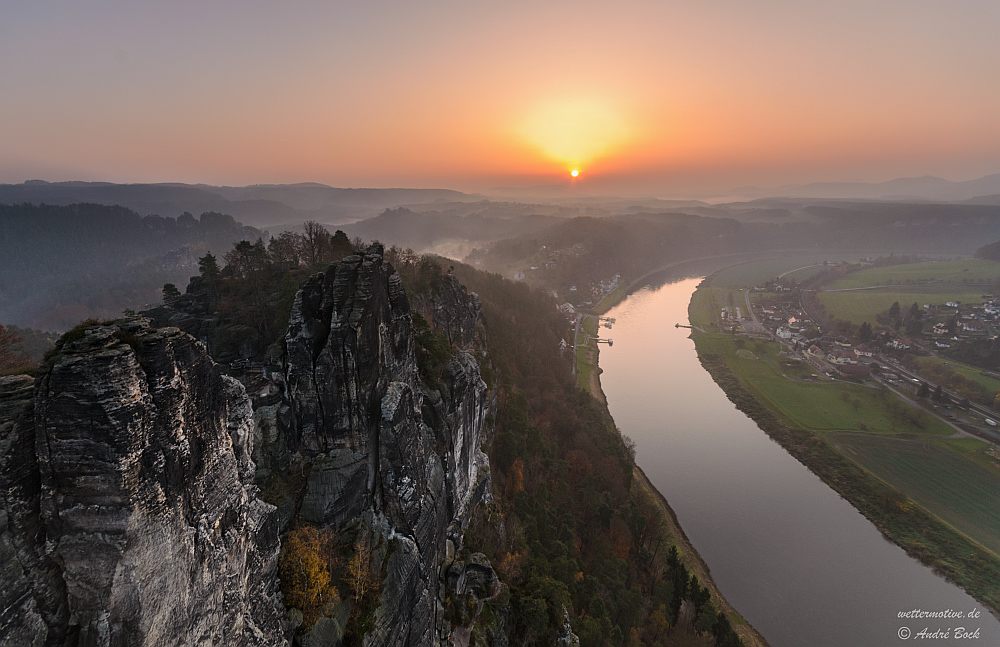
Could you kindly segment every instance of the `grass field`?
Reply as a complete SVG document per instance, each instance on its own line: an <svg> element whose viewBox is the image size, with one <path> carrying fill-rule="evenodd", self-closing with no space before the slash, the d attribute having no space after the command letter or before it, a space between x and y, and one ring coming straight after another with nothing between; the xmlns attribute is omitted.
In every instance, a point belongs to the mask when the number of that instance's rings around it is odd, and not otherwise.
<svg viewBox="0 0 1000 647"><path fill-rule="evenodd" d="M693 325L707 329L715 320L711 305L712 299L713 288L704 286L695 291L688 308L689 322Z"/></svg>
<svg viewBox="0 0 1000 647"><path fill-rule="evenodd" d="M982 545L1000 555L1000 478L964 457L933 442L913 441L863 434L831 434L831 442L849 457L889 484L904 492L910 499Z"/></svg>
<svg viewBox="0 0 1000 647"><path fill-rule="evenodd" d="M713 285L720 287L729 287L733 288L750 287L763 283L781 274L826 261L841 260L830 255L805 255L761 260L744 263L721 270L712 276ZM824 268L820 266L802 270L789 275L801 280Z"/></svg>
<svg viewBox="0 0 1000 647"><path fill-rule="evenodd" d="M801 282L812 277L825 269L825 266L821 265L812 265L814 266L805 267L789 272L782 277L784 279L794 279L797 281Z"/></svg>
<svg viewBox="0 0 1000 647"><path fill-rule="evenodd" d="M890 288L883 289L836 292L822 291L817 294L818 301L825 307L827 314L835 318L845 320L858 325L866 321L874 324L876 315L889 309L894 302L898 301L905 312L915 302L921 309L924 304L940 305L953 300L968 304L983 302L981 289L971 289L967 286L955 286L955 290L930 292L912 291L897 291ZM931 286L940 290L945 284L936 284Z"/></svg>
<svg viewBox="0 0 1000 647"><path fill-rule="evenodd" d="M870 433L917 433L925 435L951 435L955 431L938 419L923 411L910 407L891 394L878 389L845 382L802 382L789 380L777 369L785 360L776 354L778 346L774 341L764 344L747 343L746 347L761 359L752 359L736 356L738 340L730 335L697 335L695 340L699 353L713 353L726 357L732 370L743 384L791 426L817 431L856 430L865 425ZM793 375L804 376L809 373L808 364L795 362Z"/></svg>
<svg viewBox="0 0 1000 647"><path fill-rule="evenodd" d="M939 281L946 278L950 282L960 284L964 283L990 284L1000 277L1000 263L978 259L910 264L871 268L848 274L829 285L830 288L851 288L884 285L898 285L917 282Z"/></svg>

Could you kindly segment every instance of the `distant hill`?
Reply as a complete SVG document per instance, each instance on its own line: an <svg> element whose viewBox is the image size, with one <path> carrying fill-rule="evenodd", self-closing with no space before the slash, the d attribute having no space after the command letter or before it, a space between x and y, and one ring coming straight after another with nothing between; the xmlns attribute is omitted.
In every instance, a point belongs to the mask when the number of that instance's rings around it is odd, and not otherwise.
<svg viewBox="0 0 1000 647"><path fill-rule="evenodd" d="M1000 261L1000 241L983 246L976 250L974 257L989 260Z"/></svg>
<svg viewBox="0 0 1000 647"><path fill-rule="evenodd" d="M119 316L124 308L138 309L161 300L160 290L167 281L184 286L190 276L198 273L197 259L210 250L219 258L240 239L256 240L263 232L243 225L231 216L209 211L196 218L190 215L179 218L144 216L124 207L88 204L65 205L0 205L0 314L0 323L49 330L66 330L85 318Z"/></svg>
<svg viewBox="0 0 1000 647"><path fill-rule="evenodd" d="M880 183L844 182L821 182L802 185L788 185L771 188L745 187L735 190L730 193L751 197L769 197L902 200L962 201L1000 193L1000 173L972 180L955 182L932 176L909 178L900 178Z"/></svg>
<svg viewBox="0 0 1000 647"><path fill-rule="evenodd" d="M481 197L443 189L345 189L310 183L289 185L256 185L244 187L223 187L169 183L159 184L118 184L98 182L48 182L36 180L18 184L0 184L0 204L19 204L24 203L62 205L85 203L123 206L142 215L154 214L167 217L176 217L185 212L196 214L209 211L227 213L252 226L296 225L308 219L333 224L350 222L374 216L385 209L405 204L420 204L479 200Z"/></svg>
<svg viewBox="0 0 1000 647"><path fill-rule="evenodd" d="M341 227L351 237L360 237L365 240L378 240L383 243L412 249L419 253L433 252L454 258L462 258L476 247L509 237L514 232L525 234L540 230L563 219L554 216L514 213L505 215L491 203L484 203L480 211L463 215L455 210L415 212L405 208L388 209L376 217Z"/></svg>

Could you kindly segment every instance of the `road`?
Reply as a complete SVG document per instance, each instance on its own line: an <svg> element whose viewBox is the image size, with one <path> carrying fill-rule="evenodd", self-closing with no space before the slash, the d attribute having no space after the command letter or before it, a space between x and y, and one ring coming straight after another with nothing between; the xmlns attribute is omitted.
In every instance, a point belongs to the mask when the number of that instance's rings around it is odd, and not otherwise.
<svg viewBox="0 0 1000 647"><path fill-rule="evenodd" d="M758 321L751 304L750 295L750 289L745 289L744 294L746 305L746 309L751 319L753 330L748 330L746 324L743 324L744 329L747 333L762 334L768 335L770 337L771 335L767 329Z"/></svg>
<svg viewBox="0 0 1000 647"><path fill-rule="evenodd" d="M900 363L893 359L880 356L876 360L882 365L893 368L891 369L911 381L916 380L927 383L929 387L935 387L937 386L910 370L904 367ZM1000 442L1000 431L994 431L986 429L980 429L976 435L982 439L986 440L995 444ZM995 419L998 414L983 406L970 403L969 410L986 418ZM953 401L958 402L962 400L962 397L945 389L942 386L942 392L948 395Z"/></svg>

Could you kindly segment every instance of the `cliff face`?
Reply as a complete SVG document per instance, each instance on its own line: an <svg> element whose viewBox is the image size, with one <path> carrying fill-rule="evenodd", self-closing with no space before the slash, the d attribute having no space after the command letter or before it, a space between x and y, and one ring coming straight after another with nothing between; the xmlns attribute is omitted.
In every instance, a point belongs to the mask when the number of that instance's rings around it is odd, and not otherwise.
<svg viewBox="0 0 1000 647"><path fill-rule="evenodd" d="M277 469L300 461L310 468L298 504L299 520L339 528L350 522L358 522L380 538L385 580L374 626L365 641L371 645L429 645L448 638L451 628L444 619L439 570L450 552L460 546L461 531L473 504L489 495L488 460L481 449L489 404L488 391L471 351L479 315L478 299L465 295L454 276L443 277L435 292L432 319L458 349L446 368L441 391L430 391L420 382L410 309L400 278L383 259L381 246L372 246L364 256L350 256L309 280L298 293L291 316L282 366L271 377L283 385L285 403L272 418L281 431L259 449L261 460Z"/></svg>
<svg viewBox="0 0 1000 647"><path fill-rule="evenodd" d="M490 497L489 462L482 450L492 401L473 353L481 351L480 303L450 275L441 277L421 307L425 317L451 344L452 354L433 391L421 382L411 310L400 279L375 245L362 255L348 257L307 281L296 296L283 351L270 354L266 374L279 390L254 410L242 384L220 374L200 343L176 328L151 329L145 318L84 327L66 336L54 357L34 377L0 377L0 643L14 645L286 645L293 630L278 593L279 536L294 519L367 538L383 580L372 617L366 620L365 645L466 644L483 599L496 595L501 586L485 557L462 553L462 532L474 505ZM301 644L340 644L345 617L322 619ZM279 508L257 499L257 481Z"/></svg>
<svg viewBox="0 0 1000 647"><path fill-rule="evenodd" d="M93 327L67 341L36 378L0 378L0 550L3 587L0 592L0 636L10 645L286 645L283 607L277 594L278 523L276 509L255 497L251 404L240 384L221 375L200 344L177 329L152 330L141 320Z"/></svg>

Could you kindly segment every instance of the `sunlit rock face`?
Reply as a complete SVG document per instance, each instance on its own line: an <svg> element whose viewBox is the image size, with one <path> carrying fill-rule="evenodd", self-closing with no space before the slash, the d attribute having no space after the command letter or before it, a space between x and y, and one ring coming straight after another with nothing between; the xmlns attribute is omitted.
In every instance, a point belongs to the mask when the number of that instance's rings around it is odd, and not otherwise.
<svg viewBox="0 0 1000 647"><path fill-rule="evenodd" d="M287 645L284 610L277 591L278 527L276 509L255 497L251 404L240 384L220 374L200 343L176 329L151 330L142 319L92 327L65 344L34 378L0 378L0 491L4 495L0 519L0 569L5 585L0 591L0 642L6 645Z"/></svg>
<svg viewBox="0 0 1000 647"><path fill-rule="evenodd" d="M472 506L489 495L488 460L481 449L491 399L471 351L481 324L478 297L466 295L453 275L443 276L427 309L430 320L459 349L448 364L440 391L428 389L419 379L410 308L400 277L384 259L381 247L376 245L362 255L350 256L309 280L298 293L291 314L283 364L274 378L282 382L289 421L270 447L260 447L261 458L271 464L293 464L292 455L302 457L311 470L299 506L299 519L336 528L357 520L386 541L387 567L376 624L365 643L372 645L430 645L447 638L450 629L441 617L439 570L445 559L447 541L457 543Z"/></svg>

